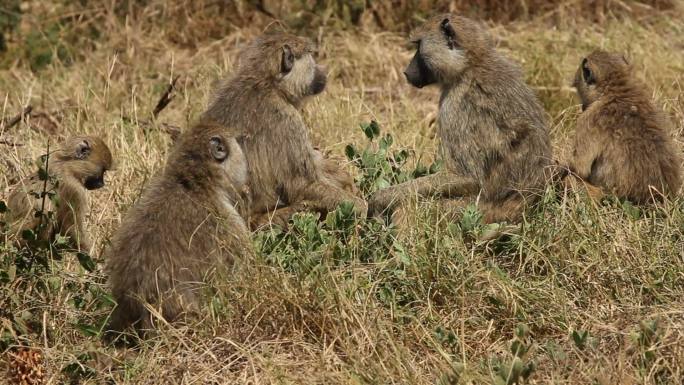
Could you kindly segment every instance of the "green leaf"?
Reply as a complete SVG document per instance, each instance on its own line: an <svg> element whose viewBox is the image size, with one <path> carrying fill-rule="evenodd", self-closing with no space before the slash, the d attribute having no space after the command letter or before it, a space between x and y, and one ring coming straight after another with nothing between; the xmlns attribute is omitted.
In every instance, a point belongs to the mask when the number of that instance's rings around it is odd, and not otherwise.
<svg viewBox="0 0 684 385"><path fill-rule="evenodd" d="M30 241L34 241L36 240L36 236L33 230L31 229L26 229L22 231L21 236L23 240Z"/></svg>
<svg viewBox="0 0 684 385"><path fill-rule="evenodd" d="M370 127L372 131L374 139L375 138L377 138L380 134L380 128L377 122L373 120L372 120L370 124Z"/></svg>
<svg viewBox="0 0 684 385"><path fill-rule="evenodd" d="M96 266L95 262L92 259L90 255L84 252L78 252L77 255L78 260L80 264L83 268L89 272L91 272L95 270Z"/></svg>
<svg viewBox="0 0 684 385"><path fill-rule="evenodd" d="M519 323L516 327L515 332L516 337L520 339L524 339L529 333L529 327L523 323Z"/></svg>
<svg viewBox="0 0 684 385"><path fill-rule="evenodd" d="M429 170L429 174L434 174L442 169L443 163L444 162L440 159L441 160L437 160L430 165Z"/></svg>
<svg viewBox="0 0 684 385"><path fill-rule="evenodd" d="M582 350L586 347L586 343L588 335L588 331L577 332L576 330L572 332L572 338L575 344L578 349Z"/></svg>
<svg viewBox="0 0 684 385"><path fill-rule="evenodd" d="M461 229L465 232L470 232L476 229L481 222L482 216L475 204L469 204L465 209L462 216L460 221Z"/></svg>
<svg viewBox="0 0 684 385"><path fill-rule="evenodd" d="M99 329L92 325L81 323L76 323L74 326L79 330L86 336L90 337L98 335Z"/></svg>
<svg viewBox="0 0 684 385"><path fill-rule="evenodd" d="M527 351L527 349L522 341L518 340L513 340L511 343L510 350L513 355L518 357L522 357Z"/></svg>
<svg viewBox="0 0 684 385"><path fill-rule="evenodd" d="M8 210L6 203L4 201L0 200L0 213L6 213Z"/></svg>
<svg viewBox="0 0 684 385"><path fill-rule="evenodd" d="M379 147L382 149L386 150L392 145L393 141L393 140L392 136L388 133L382 137L379 142Z"/></svg>
<svg viewBox="0 0 684 385"><path fill-rule="evenodd" d="M358 158L358 153L356 149L353 144L348 144L345 148L345 154L349 160L353 160L352 161Z"/></svg>

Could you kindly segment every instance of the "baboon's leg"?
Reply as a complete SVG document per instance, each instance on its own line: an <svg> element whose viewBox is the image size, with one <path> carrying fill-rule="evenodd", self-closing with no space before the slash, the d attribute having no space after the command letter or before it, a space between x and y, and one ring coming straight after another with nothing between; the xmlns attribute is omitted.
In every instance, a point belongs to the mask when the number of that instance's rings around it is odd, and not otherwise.
<svg viewBox="0 0 684 385"><path fill-rule="evenodd" d="M561 188L566 192L576 192L585 191L589 198L595 201L599 201L606 196L605 192L603 191L601 187L592 184L581 178L575 174L569 173L561 182Z"/></svg>
<svg viewBox="0 0 684 385"><path fill-rule="evenodd" d="M428 196L445 197L449 198L475 195L479 189L479 184L474 180L470 178L461 177L447 171L442 171L437 173L412 180L377 191L371 198L369 204L370 215L373 215L395 207L399 203L412 196L424 197Z"/></svg>
<svg viewBox="0 0 684 385"><path fill-rule="evenodd" d="M249 226L252 231L254 231L272 226L279 226L285 229L286 228L291 217L296 213L302 211L308 211L310 202L300 202L297 204L278 208L274 210L251 215L249 219Z"/></svg>

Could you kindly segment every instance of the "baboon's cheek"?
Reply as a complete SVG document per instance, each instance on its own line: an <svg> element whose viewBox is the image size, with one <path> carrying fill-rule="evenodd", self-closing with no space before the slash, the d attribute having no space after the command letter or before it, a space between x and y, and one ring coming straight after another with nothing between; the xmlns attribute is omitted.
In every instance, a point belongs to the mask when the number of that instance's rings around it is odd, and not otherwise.
<svg viewBox="0 0 684 385"><path fill-rule="evenodd" d="M310 91L312 95L319 94L325 89L327 81L327 76L324 70L320 67L316 67L313 80L310 86Z"/></svg>

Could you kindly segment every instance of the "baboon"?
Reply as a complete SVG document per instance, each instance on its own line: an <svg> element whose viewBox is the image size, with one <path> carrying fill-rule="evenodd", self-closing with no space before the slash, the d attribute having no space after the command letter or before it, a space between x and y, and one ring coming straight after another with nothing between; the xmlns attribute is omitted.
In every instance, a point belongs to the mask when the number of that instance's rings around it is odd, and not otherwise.
<svg viewBox="0 0 684 385"><path fill-rule="evenodd" d="M631 67L623 55L597 50L582 60L575 76L574 84L582 105L582 111L577 121L573 154L568 168L583 180L619 197L638 203L646 203L676 194L681 185L681 171L682 157L668 131L669 122L664 112L653 104L646 86L633 76Z"/></svg>
<svg viewBox="0 0 684 385"><path fill-rule="evenodd" d="M28 229L36 231L37 239L53 242L56 235L68 236L73 247L88 252L92 246L84 226L85 216L88 204L86 190L99 189L105 185L104 175L112 166L112 154L102 139L94 136L77 136L68 139L55 151L48 154L45 158L45 175L40 171L18 184L9 196L8 202L10 230L19 234Z"/></svg>
<svg viewBox="0 0 684 385"><path fill-rule="evenodd" d="M551 162L551 150L545 113L532 90L524 83L521 69L497 52L489 35L479 24L466 18L450 14L443 14L431 18L413 33L411 39L416 46L416 53L405 71L406 78L414 86L420 88L437 83L442 89L437 120L441 154L445 166L443 171L378 191L371 198L369 204L371 214L393 208L412 195L451 198L450 207L462 206L476 201L485 222L519 221L526 207L533 203L544 189L547 176L545 171Z"/></svg>
<svg viewBox="0 0 684 385"><path fill-rule="evenodd" d="M248 258L252 256L252 247L247 228L235 206L243 201L243 187L247 184L248 175L246 159L232 129L216 125L200 124L182 133L168 156L164 169L152 180L134 206L127 212L106 253L106 270L112 292L118 304L112 315L109 330L120 331L131 325L139 332L155 325L148 307L156 309L166 321L176 320L183 312L195 312L199 307L200 284L215 268L224 271L236 258Z"/></svg>
<svg viewBox="0 0 684 385"><path fill-rule="evenodd" d="M352 201L358 216L366 216L367 208L366 202L336 182L337 174L330 172L333 165L324 160L309 141L307 129L299 109L304 100L323 91L326 85L327 74L314 60L312 43L303 38L288 33L265 33L255 40L239 54L239 64L234 75L225 81L216 89L212 100L201 119L235 127L246 137L242 143L250 173L249 186L251 207L246 215L255 228L265 222L262 218L287 217L301 208L324 212L334 210L342 201Z"/></svg>

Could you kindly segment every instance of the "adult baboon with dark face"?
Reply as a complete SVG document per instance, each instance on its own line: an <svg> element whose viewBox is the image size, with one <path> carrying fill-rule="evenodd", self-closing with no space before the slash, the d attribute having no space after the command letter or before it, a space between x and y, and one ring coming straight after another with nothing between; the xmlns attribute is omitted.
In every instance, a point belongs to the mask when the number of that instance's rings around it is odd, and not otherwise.
<svg viewBox="0 0 684 385"><path fill-rule="evenodd" d="M379 191L369 201L370 211L376 213L393 207L412 195L433 196L452 199L450 207L459 207L476 200L486 222L519 221L527 207L536 201L545 186L545 168L551 163L551 151L545 114L534 93L525 83L520 69L496 51L489 35L479 24L466 18L448 14L432 17L412 34L412 41L416 46L416 52L405 72L408 82L419 88L434 84L442 88L437 119L441 154L444 160L446 170Z"/></svg>

